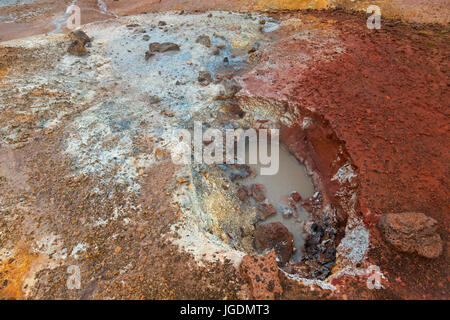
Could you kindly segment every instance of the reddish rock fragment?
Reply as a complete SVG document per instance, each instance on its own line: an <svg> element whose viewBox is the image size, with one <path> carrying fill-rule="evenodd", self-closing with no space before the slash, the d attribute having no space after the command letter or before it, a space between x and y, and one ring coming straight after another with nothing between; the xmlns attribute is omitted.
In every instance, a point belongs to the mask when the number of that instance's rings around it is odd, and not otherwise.
<svg viewBox="0 0 450 320"><path fill-rule="evenodd" d="M211 74L207 71L200 71L199 74L198 78L198 82L203 86L207 86L208 85L212 82L212 78Z"/></svg>
<svg viewBox="0 0 450 320"><path fill-rule="evenodd" d="M266 255L261 257L251 254L246 255L241 262L240 269L242 276L249 284L251 293L251 298L257 300L273 300L281 295L283 291L278 274L278 270L275 251L271 251Z"/></svg>
<svg viewBox="0 0 450 320"><path fill-rule="evenodd" d="M289 260L293 252L294 245L293 244L293 236L285 226L280 222L274 222L272 223L268 223L256 226L255 237L255 247L258 252L262 252L268 249L275 249L276 253L281 265L286 264Z"/></svg>
<svg viewBox="0 0 450 320"><path fill-rule="evenodd" d="M251 186L251 194L254 199L260 202L264 201L266 199L265 192L266 192L265 187L261 184L254 184L252 185Z"/></svg>
<svg viewBox="0 0 450 320"><path fill-rule="evenodd" d="M443 250L442 241L437 231L437 221L429 217L422 213L394 213L390 214L385 214L380 217L378 224L378 226L386 242L390 244L398 250L402 252L412 253L415 252L421 256L432 259L440 256Z"/></svg>

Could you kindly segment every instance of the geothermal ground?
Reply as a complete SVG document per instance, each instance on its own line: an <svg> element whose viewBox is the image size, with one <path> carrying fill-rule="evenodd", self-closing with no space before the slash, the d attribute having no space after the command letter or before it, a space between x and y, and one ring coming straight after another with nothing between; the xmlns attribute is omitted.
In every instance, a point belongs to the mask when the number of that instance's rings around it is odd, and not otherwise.
<svg viewBox="0 0 450 320"><path fill-rule="evenodd" d="M0 298L7 299L449 299L448 257L449 214L449 7L447 1L267 1L95 1L1 1L0 8ZM178 128L195 132L201 129L280 129L280 172L271 179L259 174L259 166L236 165L174 164L171 155L179 147ZM81 7L81 32L69 33L65 10L71 3ZM382 29L367 29L365 8L373 3L382 9ZM79 269L79 287L69 283ZM204 138L204 148L213 142Z"/></svg>

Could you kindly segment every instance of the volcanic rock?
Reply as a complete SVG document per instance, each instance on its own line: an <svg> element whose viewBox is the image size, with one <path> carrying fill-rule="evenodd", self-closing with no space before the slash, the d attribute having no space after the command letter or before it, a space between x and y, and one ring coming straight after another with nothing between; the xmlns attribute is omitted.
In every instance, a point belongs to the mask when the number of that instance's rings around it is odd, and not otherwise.
<svg viewBox="0 0 450 320"><path fill-rule="evenodd" d="M75 41L75 40L79 40L83 45L83 46L90 42L91 42L91 40L89 36L84 32L81 30L75 30L77 31L70 32L69 35L70 38Z"/></svg>
<svg viewBox="0 0 450 320"><path fill-rule="evenodd" d="M290 196L295 202L300 202L302 199L301 195L297 192L292 192Z"/></svg>
<svg viewBox="0 0 450 320"><path fill-rule="evenodd" d="M325 218L323 222L319 223L313 222L307 230L308 234L305 240L304 250L305 254L303 259L308 261L309 266L312 267L313 272L311 276L318 279L324 280L331 272L333 266L334 266L336 258L336 251L335 244L336 230L331 225L328 218Z"/></svg>
<svg viewBox="0 0 450 320"><path fill-rule="evenodd" d="M278 270L275 251L271 251L267 255L262 257L251 254L245 255L241 263L240 269L242 276L249 284L251 293L251 298L259 300L273 300L281 295L283 291L278 274Z"/></svg>
<svg viewBox="0 0 450 320"><path fill-rule="evenodd" d="M258 252L262 252L268 249L275 249L276 254L281 266L288 262L293 252L294 247L293 242L293 236L285 226L280 222L274 222L256 226L255 237L255 247Z"/></svg>
<svg viewBox="0 0 450 320"><path fill-rule="evenodd" d="M261 203L260 207L259 205L258 208L258 217L262 220L264 220L270 216L271 216L277 213L273 205L268 203Z"/></svg>
<svg viewBox="0 0 450 320"><path fill-rule="evenodd" d="M168 42L161 43L155 42L153 42L149 44L149 51L146 52L145 59L147 60L151 57L155 55L155 52L164 53L164 52L173 51L180 51L180 49L179 45L174 43Z"/></svg>
<svg viewBox="0 0 450 320"><path fill-rule="evenodd" d="M150 52L158 52L163 53L169 51L179 51L180 49L179 45L174 43L168 42L161 43L155 42L149 44L149 48Z"/></svg>
<svg viewBox="0 0 450 320"><path fill-rule="evenodd" d="M249 192L248 188L245 186L241 186L238 190L237 195L239 199L243 202L248 202Z"/></svg>
<svg viewBox="0 0 450 320"><path fill-rule="evenodd" d="M68 52L73 55L80 56L86 55L87 53L87 51L83 42L79 40L73 40L68 49Z"/></svg>
<svg viewBox="0 0 450 320"><path fill-rule="evenodd" d="M205 35L201 35L196 39L196 43L202 44L203 45L207 47L211 47L211 41L209 37L210 36Z"/></svg>
<svg viewBox="0 0 450 320"><path fill-rule="evenodd" d="M386 242L392 245L393 247L402 252L411 253L415 252L421 256L432 259L440 256L443 250L442 241L437 231L437 221L429 217L422 213L393 213L391 214L383 214L379 220L378 226Z"/></svg>

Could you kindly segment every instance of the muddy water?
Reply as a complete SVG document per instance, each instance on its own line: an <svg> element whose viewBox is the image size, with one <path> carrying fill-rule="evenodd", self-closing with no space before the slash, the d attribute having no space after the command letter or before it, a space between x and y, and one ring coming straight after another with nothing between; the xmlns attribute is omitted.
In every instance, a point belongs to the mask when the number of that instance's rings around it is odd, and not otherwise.
<svg viewBox="0 0 450 320"><path fill-rule="evenodd" d="M279 147L279 171L274 175L261 175L260 170L262 166L258 160L258 164L250 164L249 166L256 175L256 176L242 180L243 184L249 186L253 184L260 184L264 185L268 202L274 206L277 212L276 214L269 217L262 223L281 222L292 233L296 250L293 255L292 259L298 261L302 256L301 252L305 239L305 234L303 230L304 223L310 219L309 214L298 204L295 211L290 208L288 204L288 197L294 192L298 192L303 200L311 197L314 193L314 188L310 178L306 172L306 168L293 156L283 147ZM248 164L248 145L247 148L247 156L246 160ZM270 143L268 149L270 151Z"/></svg>

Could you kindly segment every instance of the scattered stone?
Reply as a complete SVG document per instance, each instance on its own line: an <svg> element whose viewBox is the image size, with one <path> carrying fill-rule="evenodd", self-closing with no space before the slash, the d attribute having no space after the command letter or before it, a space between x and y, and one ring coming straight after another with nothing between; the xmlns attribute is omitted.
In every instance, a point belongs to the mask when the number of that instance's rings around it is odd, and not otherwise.
<svg viewBox="0 0 450 320"><path fill-rule="evenodd" d="M301 195L297 192L295 191L291 193L290 197L296 202L300 202L302 199Z"/></svg>
<svg viewBox="0 0 450 320"><path fill-rule="evenodd" d="M216 56L219 55L220 55L220 50L217 46L215 47L214 48L212 52L212 54Z"/></svg>
<svg viewBox="0 0 450 320"><path fill-rule="evenodd" d="M261 300L273 300L280 297L283 292L283 289L279 278L276 257L276 253L273 251L262 257L251 254L246 255L242 260L240 267L240 271L242 276L249 285L252 299Z"/></svg>
<svg viewBox="0 0 450 320"><path fill-rule="evenodd" d="M155 42L149 44L149 48L150 52L156 52L163 53L169 51L180 51L180 49L179 45L174 43L168 42L161 43Z"/></svg>
<svg viewBox="0 0 450 320"><path fill-rule="evenodd" d="M289 260L292 255L294 247L293 240L293 236L285 226L280 222L274 222L258 225L256 226L254 242L255 244L255 248L258 252L262 252L268 249L274 249L279 260L281 265L285 265Z"/></svg>
<svg viewBox="0 0 450 320"><path fill-rule="evenodd" d="M211 41L209 37L210 36L205 35L201 35L196 39L196 43L202 44L203 45L207 47L211 47Z"/></svg>
<svg viewBox="0 0 450 320"><path fill-rule="evenodd" d="M442 241L437 231L437 221L429 217L422 213L414 213L396 213L382 215L378 222L378 226L385 240L395 248L401 252L411 253L415 252L421 256L432 259L440 256L443 249Z"/></svg>
<svg viewBox="0 0 450 320"><path fill-rule="evenodd" d="M139 28L135 29L133 33L146 33L147 31L143 28Z"/></svg>
<svg viewBox="0 0 450 320"><path fill-rule="evenodd" d="M262 202L266 199L265 192L266 192L265 187L261 184L252 184L251 187L251 194L254 199L260 202Z"/></svg>
<svg viewBox="0 0 450 320"><path fill-rule="evenodd" d="M165 26L168 24L164 21L159 21L158 24L158 26Z"/></svg>
<svg viewBox="0 0 450 320"><path fill-rule="evenodd" d="M250 193L247 187L246 186L242 186L238 189L237 196L240 200L240 201L248 203L249 199L248 198Z"/></svg>
<svg viewBox="0 0 450 320"><path fill-rule="evenodd" d="M301 202L301 207L307 211L307 212L311 213L313 208L312 200L309 198L307 199L306 199L302 201Z"/></svg>
<svg viewBox="0 0 450 320"><path fill-rule="evenodd" d="M207 86L208 85L212 82L212 78L210 73L207 71L200 71L199 74L198 78L198 82L203 86Z"/></svg>
<svg viewBox="0 0 450 320"><path fill-rule="evenodd" d="M293 215L293 213L292 208L288 207L284 207L282 211L282 214L283 218L288 219L292 217Z"/></svg>
<svg viewBox="0 0 450 320"><path fill-rule="evenodd" d="M304 250L305 252L303 259L307 261L312 271L311 277L323 280L331 273L332 268L335 264L336 256L335 239L336 235L336 231L329 222L329 218L327 216L323 222L318 223L314 222L310 225L309 230L307 230L308 234L305 240Z"/></svg>
<svg viewBox="0 0 450 320"><path fill-rule="evenodd" d="M180 51L180 48L178 44L168 42L162 43L154 42L149 44L149 51L146 52L145 59L147 60L151 57L155 55L155 52L164 53L164 52L173 51Z"/></svg>
<svg viewBox="0 0 450 320"><path fill-rule="evenodd" d="M146 34L146 35L143 36L143 40L145 41L149 41L150 40L150 36Z"/></svg>
<svg viewBox="0 0 450 320"><path fill-rule="evenodd" d="M262 203L258 206L258 217L263 221L270 216L271 216L277 213L273 205L269 203L264 203L266 202Z"/></svg>
<svg viewBox="0 0 450 320"><path fill-rule="evenodd" d="M171 110L168 109L164 111L164 115L168 117L174 117L174 112Z"/></svg>

